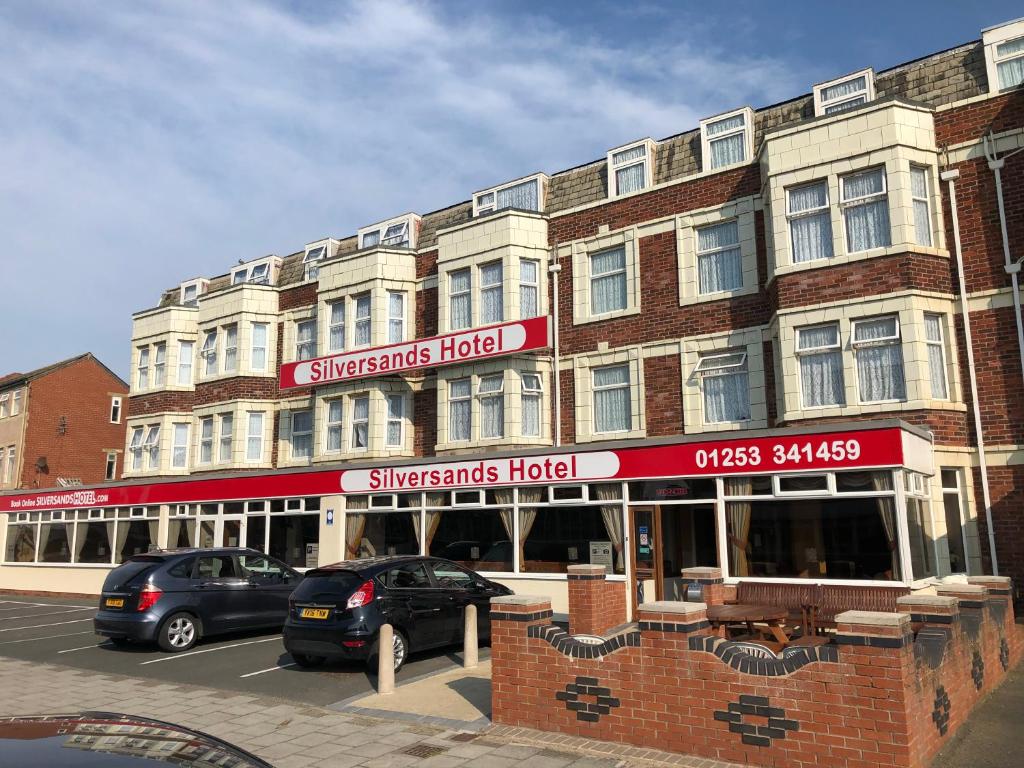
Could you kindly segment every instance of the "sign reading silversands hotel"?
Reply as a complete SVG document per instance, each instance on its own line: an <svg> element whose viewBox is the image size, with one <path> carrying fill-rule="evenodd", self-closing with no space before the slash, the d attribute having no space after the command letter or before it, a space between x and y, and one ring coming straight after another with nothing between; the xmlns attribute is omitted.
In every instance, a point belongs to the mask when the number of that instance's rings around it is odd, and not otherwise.
<svg viewBox="0 0 1024 768"><path fill-rule="evenodd" d="M542 316L396 344L341 353L309 360L283 364L280 369L280 389L285 389L387 375L410 370L451 365L545 348L550 345L548 317Z"/></svg>

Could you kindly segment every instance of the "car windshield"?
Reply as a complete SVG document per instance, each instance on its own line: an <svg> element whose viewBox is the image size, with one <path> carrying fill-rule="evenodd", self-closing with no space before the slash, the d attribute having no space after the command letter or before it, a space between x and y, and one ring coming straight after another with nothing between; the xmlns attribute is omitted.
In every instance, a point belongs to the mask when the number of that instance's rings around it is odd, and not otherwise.
<svg viewBox="0 0 1024 768"><path fill-rule="evenodd" d="M325 593L336 594L350 591L366 580L355 572L346 570L312 570L306 573L302 581L294 591L293 596L297 599L311 599L314 595Z"/></svg>
<svg viewBox="0 0 1024 768"><path fill-rule="evenodd" d="M138 582L157 566L163 562L163 558L148 556L140 556L132 558L120 566L111 571L106 580L106 584L123 586L127 586Z"/></svg>

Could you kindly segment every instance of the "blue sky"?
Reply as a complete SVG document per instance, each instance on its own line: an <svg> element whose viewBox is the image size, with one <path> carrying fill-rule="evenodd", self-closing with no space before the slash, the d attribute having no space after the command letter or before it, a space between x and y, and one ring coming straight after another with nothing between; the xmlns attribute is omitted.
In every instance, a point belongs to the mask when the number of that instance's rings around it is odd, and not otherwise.
<svg viewBox="0 0 1024 768"><path fill-rule="evenodd" d="M193 276L223 273L239 259L292 252L321 237L350 235L357 227L410 210L428 212L468 198L472 191L539 170L553 172L602 157L608 148L647 134L658 139L696 126L698 119L742 104L761 106L808 92L811 84L869 65L880 69L979 37L981 28L1020 16L1020 4L1008 2L713 3L383 2L160 1L87 3L7 0L0 15L0 343L0 373L29 369L88 350L125 376L129 357L131 313L155 305L161 291Z"/></svg>

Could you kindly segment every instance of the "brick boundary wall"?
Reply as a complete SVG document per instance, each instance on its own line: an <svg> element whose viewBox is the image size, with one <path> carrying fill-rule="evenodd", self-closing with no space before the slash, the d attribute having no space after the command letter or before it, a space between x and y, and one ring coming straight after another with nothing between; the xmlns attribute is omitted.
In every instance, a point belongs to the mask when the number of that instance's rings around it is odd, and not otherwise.
<svg viewBox="0 0 1024 768"><path fill-rule="evenodd" d="M568 566L567 580L570 627L570 634L600 635L626 622L626 585L622 582L606 580L606 566L600 565L581 564Z"/></svg>
<svg viewBox="0 0 1024 768"><path fill-rule="evenodd" d="M704 603L660 602L640 605L637 623L619 626L599 644L580 642L552 623L549 598L513 596L492 599L492 709L494 722L762 766L865 768L872 765L923 768L965 721L978 701L1002 682L1024 652L1024 630L1015 625L1009 578L978 577L970 584L942 585L936 594L899 597L896 612L847 611L838 615L835 643L801 650L786 659L758 659L712 633ZM578 588L601 591L603 579L579 579Z"/></svg>

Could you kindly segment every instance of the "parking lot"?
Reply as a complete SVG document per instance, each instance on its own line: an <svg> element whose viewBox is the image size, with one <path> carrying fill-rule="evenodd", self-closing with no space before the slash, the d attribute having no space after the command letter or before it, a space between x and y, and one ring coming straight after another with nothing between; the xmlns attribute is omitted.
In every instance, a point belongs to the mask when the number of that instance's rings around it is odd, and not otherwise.
<svg viewBox="0 0 1024 768"><path fill-rule="evenodd" d="M163 682L199 685L325 706L374 690L375 680L362 664L330 665L317 669L298 668L285 651L279 632L252 632L218 636L199 643L189 652L170 654L149 646L131 646L120 650L92 632L92 618L97 609L95 600L0 595L0 656L64 665L106 674L117 674ZM446 669L460 663L461 648L412 655L395 680L399 684L412 678ZM487 658L489 648L481 648L481 658Z"/></svg>

